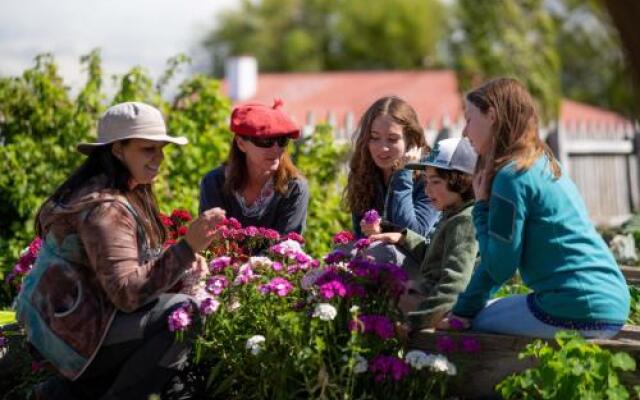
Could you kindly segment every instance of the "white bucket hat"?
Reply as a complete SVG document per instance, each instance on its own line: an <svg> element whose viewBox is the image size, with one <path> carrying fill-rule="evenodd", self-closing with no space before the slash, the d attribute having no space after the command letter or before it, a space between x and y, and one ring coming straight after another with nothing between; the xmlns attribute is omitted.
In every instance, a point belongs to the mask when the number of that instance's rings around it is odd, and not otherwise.
<svg viewBox="0 0 640 400"><path fill-rule="evenodd" d="M117 104L109 108L100 119L98 123L98 134L97 141L93 143L81 143L77 145L77 150L84 154L90 154L95 148L109 144L120 140L136 138L172 143L180 145L184 145L188 143L187 137L172 137L167 134L166 127L163 117L160 111L154 107L140 102L126 102Z"/></svg>

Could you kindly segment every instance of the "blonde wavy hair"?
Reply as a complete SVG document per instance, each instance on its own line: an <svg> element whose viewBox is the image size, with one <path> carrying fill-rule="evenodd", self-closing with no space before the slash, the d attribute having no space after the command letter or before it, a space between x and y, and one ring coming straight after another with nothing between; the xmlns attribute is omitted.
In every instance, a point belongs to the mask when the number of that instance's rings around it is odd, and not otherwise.
<svg viewBox="0 0 640 400"><path fill-rule="evenodd" d="M359 121L357 133L353 136L353 150L347 184L343 194L343 203L352 213L361 213L374 207L375 197L376 173L381 177L382 171L375 164L369 150L368 145L370 140L372 124L377 117L384 115L388 115L397 123L402 126L403 134L407 149L414 147L422 148L424 153L430 150L426 143L423 130L420 124L415 110L405 101L395 96L381 98L374 102L363 115Z"/></svg>
<svg viewBox="0 0 640 400"><path fill-rule="evenodd" d="M550 149L540 138L538 134L539 121L538 114L534 99L522 84L517 79L499 78L487 82L467 94L465 99L475 106L484 114L488 113L490 109L494 110L496 118L493 129L490 149L487 155L479 157L476 172L485 171L487 183L490 190L493 178L502 167L511 161L515 161L517 171L529 169L542 154L547 157L550 169L557 180L561 175L560 165Z"/></svg>

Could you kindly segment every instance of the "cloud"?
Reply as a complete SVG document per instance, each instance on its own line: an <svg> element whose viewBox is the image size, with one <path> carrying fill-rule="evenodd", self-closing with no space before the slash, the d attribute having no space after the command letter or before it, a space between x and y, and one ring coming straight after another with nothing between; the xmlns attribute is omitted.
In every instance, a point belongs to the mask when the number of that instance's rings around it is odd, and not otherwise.
<svg viewBox="0 0 640 400"><path fill-rule="evenodd" d="M66 83L76 88L84 79L79 62L80 57L95 48L100 48L103 60L103 68L108 75L121 73L138 64L147 68L153 76L158 76L164 68L167 59L181 52L201 59L201 50L198 45L205 32L214 25L215 14L223 9L236 6L238 0L65 0L61 1L45 0L5 0L0 3L0 75L16 75L32 65L34 57L40 53L49 52L54 54Z"/></svg>

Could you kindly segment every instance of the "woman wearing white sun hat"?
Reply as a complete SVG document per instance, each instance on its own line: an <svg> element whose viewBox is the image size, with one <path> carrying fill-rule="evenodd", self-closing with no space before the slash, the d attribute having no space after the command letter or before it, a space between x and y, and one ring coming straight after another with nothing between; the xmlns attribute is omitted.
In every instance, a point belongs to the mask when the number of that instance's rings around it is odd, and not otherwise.
<svg viewBox="0 0 640 400"><path fill-rule="evenodd" d="M97 142L78 144L77 149L88 158L41 206L36 219L36 230L44 242L33 270L24 280L17 302L17 316L27 332L29 342L61 374L36 387L36 398L147 398L150 393L158 393L184 363L190 342L175 343L166 321L170 312L185 301L191 301L189 296L165 293L189 273L197 273L205 267L204 259L196 254L210 244L213 227L224 217L224 210L212 209L193 221L184 239L164 249L165 233L151 186L163 161L163 148L167 143L186 144L187 138L168 136L162 114L154 107L139 102L126 102L110 107L99 121Z"/></svg>

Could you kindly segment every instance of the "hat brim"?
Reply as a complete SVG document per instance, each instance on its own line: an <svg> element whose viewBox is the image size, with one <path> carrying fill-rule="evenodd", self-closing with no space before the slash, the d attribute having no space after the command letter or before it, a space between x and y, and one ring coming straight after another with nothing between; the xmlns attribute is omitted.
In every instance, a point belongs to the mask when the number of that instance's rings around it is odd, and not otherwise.
<svg viewBox="0 0 640 400"><path fill-rule="evenodd" d="M417 162L415 163L409 163L405 165L404 169L411 170L417 170L421 171L426 169L428 167L452 171L456 171L464 173L473 175L473 172L465 171L456 168L452 168L435 163L427 162Z"/></svg>
<svg viewBox="0 0 640 400"><path fill-rule="evenodd" d="M134 135L123 138L105 142L83 143L79 143L76 147L77 151L83 154L88 155L94 150L99 147L114 143L121 140L130 139L144 139L153 141L170 143L180 145L184 145L188 143L188 139L185 137L174 137L166 135L147 135L142 134L138 135Z"/></svg>

